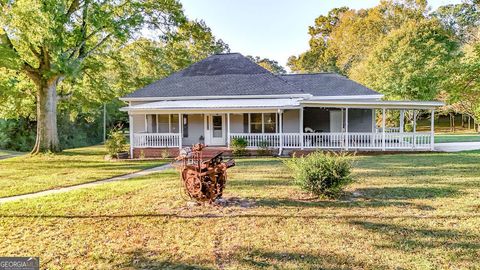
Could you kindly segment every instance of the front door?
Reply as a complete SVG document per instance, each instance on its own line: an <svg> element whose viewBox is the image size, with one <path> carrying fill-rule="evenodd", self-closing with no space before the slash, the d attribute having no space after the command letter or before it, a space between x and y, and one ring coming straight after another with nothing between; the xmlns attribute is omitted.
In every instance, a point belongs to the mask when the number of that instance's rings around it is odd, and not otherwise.
<svg viewBox="0 0 480 270"><path fill-rule="evenodd" d="M205 137L207 145L222 146L226 145L226 139L225 118L225 114L207 114L205 119L206 123L206 128Z"/></svg>

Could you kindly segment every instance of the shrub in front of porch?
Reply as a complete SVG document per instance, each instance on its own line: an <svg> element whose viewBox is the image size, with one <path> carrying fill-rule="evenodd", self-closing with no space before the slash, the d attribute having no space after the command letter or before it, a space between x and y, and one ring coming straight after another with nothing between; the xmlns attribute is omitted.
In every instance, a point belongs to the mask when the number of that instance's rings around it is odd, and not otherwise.
<svg viewBox="0 0 480 270"><path fill-rule="evenodd" d="M246 155L247 151L246 148L248 144L248 142L246 139L242 138L233 138L231 142L232 154L235 156L241 156Z"/></svg>
<svg viewBox="0 0 480 270"><path fill-rule="evenodd" d="M346 153L322 152L318 151L309 155L298 158L294 156L294 157L288 160L284 161L287 167L291 169L295 180L303 189L318 196L322 196L332 198L337 197L342 191L344 187L353 181L351 175L352 161Z"/></svg>
<svg viewBox="0 0 480 270"><path fill-rule="evenodd" d="M120 153L124 152L126 150L126 146L127 144L126 139L122 132L119 130L116 129L112 130L109 136L109 139L106 140L105 145L106 149L108 153L111 158L118 158Z"/></svg>

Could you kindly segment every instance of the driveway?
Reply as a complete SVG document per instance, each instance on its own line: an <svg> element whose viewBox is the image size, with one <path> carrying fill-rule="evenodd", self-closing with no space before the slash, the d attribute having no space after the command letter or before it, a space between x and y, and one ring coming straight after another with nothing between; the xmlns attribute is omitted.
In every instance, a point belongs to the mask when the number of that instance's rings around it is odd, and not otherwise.
<svg viewBox="0 0 480 270"><path fill-rule="evenodd" d="M435 151L446 152L455 152L473 150L480 150L480 142L457 142L455 143L436 143L435 146Z"/></svg>

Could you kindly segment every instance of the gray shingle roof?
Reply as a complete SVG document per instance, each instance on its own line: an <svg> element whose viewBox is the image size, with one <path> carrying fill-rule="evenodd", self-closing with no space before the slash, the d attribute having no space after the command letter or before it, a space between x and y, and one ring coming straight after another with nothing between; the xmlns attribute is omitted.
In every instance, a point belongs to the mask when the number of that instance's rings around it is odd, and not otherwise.
<svg viewBox="0 0 480 270"><path fill-rule="evenodd" d="M242 55L237 53L232 53L228 54L219 54L213 55L165 78L144 87L126 96L126 98L145 97L170 97L193 96L233 96L256 95L274 95L297 94L305 94L301 90L256 64L251 61Z"/></svg>
<svg viewBox="0 0 480 270"><path fill-rule="evenodd" d="M367 95L380 95L379 93L343 76L336 73L316 73L312 74L294 74L282 75L281 77L301 89L305 92L313 95L314 96L344 96Z"/></svg>
<svg viewBox="0 0 480 270"><path fill-rule="evenodd" d="M315 96L378 95L378 93L357 83L337 74L331 73L303 74L296 74L277 76L238 53L212 55L182 70L142 88L124 97L126 98L166 97L199 96L236 96L259 95L287 95L310 94Z"/></svg>

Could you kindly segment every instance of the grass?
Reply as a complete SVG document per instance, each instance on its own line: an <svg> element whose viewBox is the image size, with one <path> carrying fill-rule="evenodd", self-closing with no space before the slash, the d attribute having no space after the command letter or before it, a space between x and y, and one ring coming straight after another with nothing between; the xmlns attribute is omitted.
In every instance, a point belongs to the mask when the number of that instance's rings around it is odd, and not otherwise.
<svg viewBox="0 0 480 270"><path fill-rule="evenodd" d="M480 252L480 174L480 152L391 155L357 157L354 174L358 181L349 187L345 196L337 200L316 200L292 184L288 171L277 158L239 159L236 166L230 170L225 197L242 199L247 204L222 207L186 207L177 173L172 170L163 173L56 195L0 205L0 253L4 256L40 256L42 267L52 269L381 269L478 269Z"/></svg>
<svg viewBox="0 0 480 270"><path fill-rule="evenodd" d="M435 143L442 143L461 142L480 142L480 134L476 133L468 133L466 134L436 134L435 137Z"/></svg>
<svg viewBox="0 0 480 270"><path fill-rule="evenodd" d="M28 155L0 160L0 197L4 197L35 192L54 188L74 185L93 181L118 175L129 173L153 166L159 165L166 162L142 161L130 161L112 162L104 160L105 152L103 146L94 146L67 150L57 155L48 154L32 156Z"/></svg>

